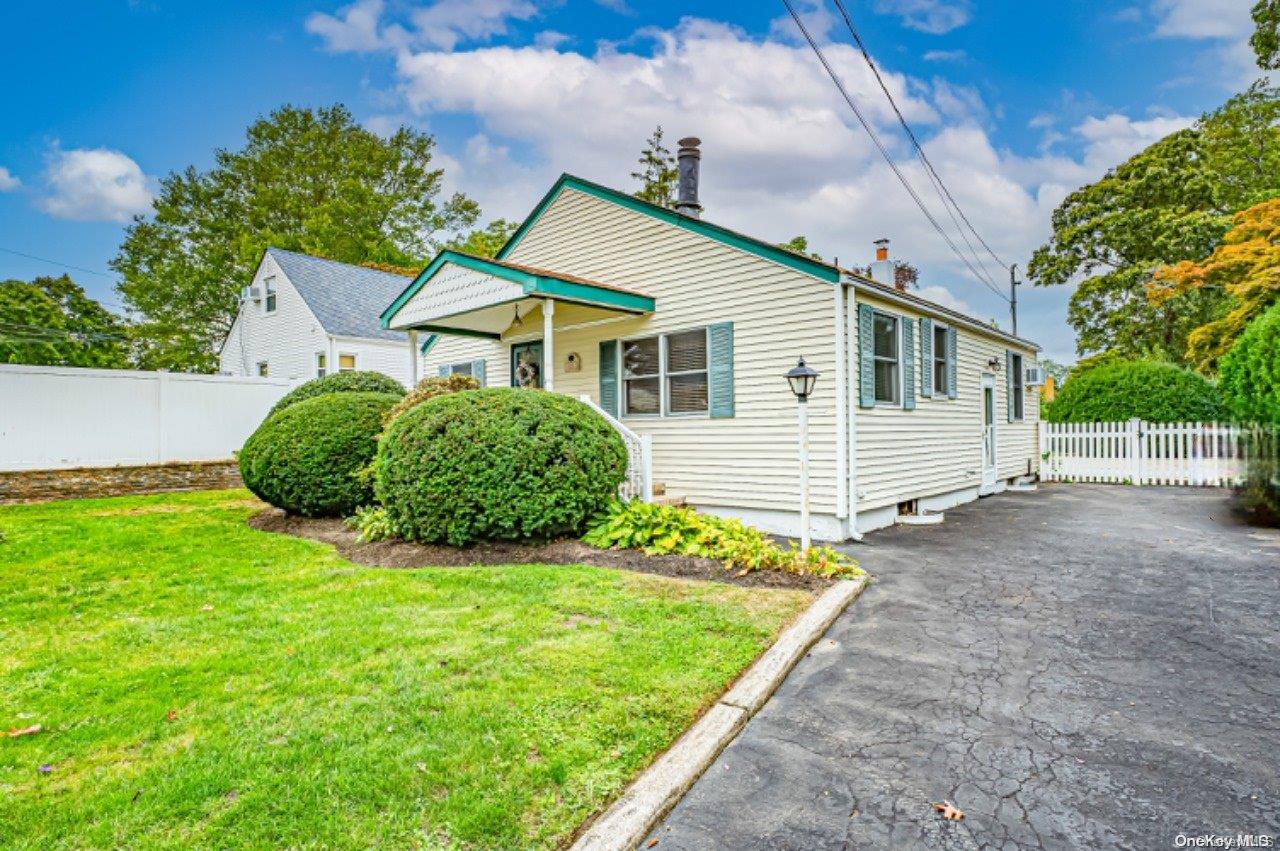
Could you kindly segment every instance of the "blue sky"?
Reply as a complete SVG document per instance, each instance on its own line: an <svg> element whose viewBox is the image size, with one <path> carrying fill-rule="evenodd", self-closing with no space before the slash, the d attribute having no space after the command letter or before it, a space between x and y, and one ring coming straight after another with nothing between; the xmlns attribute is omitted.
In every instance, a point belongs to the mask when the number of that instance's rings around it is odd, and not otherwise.
<svg viewBox="0 0 1280 851"><path fill-rule="evenodd" d="M1008 309L958 261L891 178L777 2L676 3L629 0L506 0L225 2L99 1L22 5L6 13L12 36L5 47L0 159L0 279L60 272L62 268L7 252L22 252L83 268L70 271L94 295L117 305L108 268L130 214L143 210L160 177L178 168L210 166L215 147L238 147L246 124L282 103L321 105L341 101L375 131L406 122L436 134L450 183L480 200L486 217L522 217L558 173L568 171L625 188L643 137L660 121L672 138L691 133L703 137L706 217L773 240L806 233L817 251L848 264L868 261L873 238L891 236L895 253L921 265L926 294L984 316L1004 320ZM966 212L1002 258L1023 265L1047 233L1049 213L1066 192L1225 99L1249 80L1248 0L1143 0L1137 3L1035 3L988 0L853 0L846 4L934 161ZM931 199L883 100L829 5L797 0L847 84L926 199ZM1074 344L1064 322L1066 292L1022 289L1023 330L1056 358L1069 357Z"/></svg>

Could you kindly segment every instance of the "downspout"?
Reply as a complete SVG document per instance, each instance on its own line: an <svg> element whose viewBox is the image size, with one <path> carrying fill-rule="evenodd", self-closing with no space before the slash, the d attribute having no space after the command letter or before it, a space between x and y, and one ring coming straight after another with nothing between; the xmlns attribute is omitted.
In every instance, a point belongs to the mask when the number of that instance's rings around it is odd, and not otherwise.
<svg viewBox="0 0 1280 851"><path fill-rule="evenodd" d="M834 295L834 333L836 373L835 378L836 463L836 515L838 520L847 521L849 516L847 497L848 476L846 427L847 411L845 318L844 317L845 301L843 285L838 282L832 288Z"/></svg>
<svg viewBox="0 0 1280 851"><path fill-rule="evenodd" d="M849 536L852 540L861 541L863 536L857 531L858 497L857 450L857 393L853 376L859 374L857 359L859 350L856 295L855 286L841 283L840 287L846 303L845 315L846 329L846 388L847 456L848 478L847 484L848 504L848 524Z"/></svg>

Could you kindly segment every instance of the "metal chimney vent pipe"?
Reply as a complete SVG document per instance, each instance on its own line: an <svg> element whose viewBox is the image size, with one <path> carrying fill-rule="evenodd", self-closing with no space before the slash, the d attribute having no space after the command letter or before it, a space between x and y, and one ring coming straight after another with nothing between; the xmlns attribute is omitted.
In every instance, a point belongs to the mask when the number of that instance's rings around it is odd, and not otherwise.
<svg viewBox="0 0 1280 851"><path fill-rule="evenodd" d="M675 208L678 213L699 219L703 208L699 201L700 139L696 137L687 137L679 140L677 157L678 175L678 193Z"/></svg>

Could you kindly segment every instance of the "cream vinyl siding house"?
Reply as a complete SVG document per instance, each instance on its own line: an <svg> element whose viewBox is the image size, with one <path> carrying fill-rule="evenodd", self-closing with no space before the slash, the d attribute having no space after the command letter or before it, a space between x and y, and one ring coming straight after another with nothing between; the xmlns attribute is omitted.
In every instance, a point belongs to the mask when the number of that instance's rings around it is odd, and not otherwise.
<svg viewBox="0 0 1280 851"><path fill-rule="evenodd" d="M408 335L381 328L377 313L409 283L409 278L270 247L264 254L250 284L244 289L239 310L219 353L219 373L241 376L267 375L301 382L338 371L365 370L381 372L408 386L415 381L414 370L421 374L421 356L416 367L407 349Z"/></svg>
<svg viewBox="0 0 1280 851"><path fill-rule="evenodd" d="M948 312L832 266L568 175L561 178L493 261L445 251L382 314L387 327L414 331L426 341L425 375L481 360L489 386L528 384L591 400L652 444L652 479L700 510L736 516L771 532L798 533L797 404L782 375L801 357L821 374L809 403L811 532L817 539L841 539L893 521L901 504L917 501L923 509L977 497L982 474L982 426L979 384L988 361L1014 346L1031 366L1035 345L981 329L974 320L956 321L956 398L917 399L914 408L859 405L862 352L857 319L859 304L875 305L918 327L921 317L948 324ZM1036 437L1034 393L1029 393L1022 423L997 422L1000 484L1026 473ZM920 384L919 338L913 340L914 384ZM547 354L532 370L514 365Z"/></svg>

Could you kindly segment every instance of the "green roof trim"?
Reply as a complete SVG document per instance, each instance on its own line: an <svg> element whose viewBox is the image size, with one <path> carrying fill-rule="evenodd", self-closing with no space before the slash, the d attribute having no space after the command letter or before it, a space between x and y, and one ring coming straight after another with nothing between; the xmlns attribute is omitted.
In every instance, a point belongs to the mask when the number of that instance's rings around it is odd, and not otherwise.
<svg viewBox="0 0 1280 851"><path fill-rule="evenodd" d="M449 249L445 249L419 274L381 315L381 326L388 329L392 318L434 275L446 262L519 285L527 297L543 296L612 308L630 313L649 313L655 311L656 303L652 297L581 282L570 281L521 269L512 268L502 263ZM416 329L464 335L462 331L423 325ZM470 332L475 336L492 336L479 332Z"/></svg>
<svg viewBox="0 0 1280 851"><path fill-rule="evenodd" d="M440 334L429 334L422 343L420 349L421 354L425 356L434 346L440 339Z"/></svg>
<svg viewBox="0 0 1280 851"><path fill-rule="evenodd" d="M839 271L835 266L708 222L681 214L667 208L641 200L629 194L567 174L562 175L498 253L496 259L503 260L515 249L546 210L566 189L573 189L656 219L770 261L775 262L829 283L838 283L840 279Z"/></svg>

